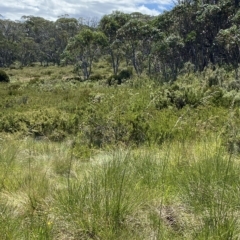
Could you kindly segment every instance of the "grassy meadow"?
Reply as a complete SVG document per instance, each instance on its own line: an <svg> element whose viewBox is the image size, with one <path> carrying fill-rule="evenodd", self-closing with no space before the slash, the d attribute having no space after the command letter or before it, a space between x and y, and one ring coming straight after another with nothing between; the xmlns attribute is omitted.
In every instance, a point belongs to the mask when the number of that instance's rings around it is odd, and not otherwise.
<svg viewBox="0 0 240 240"><path fill-rule="evenodd" d="M83 82L76 80L71 67L42 67L38 65L32 67L4 69L10 77L10 83L0 83L0 233L1 239L54 239L58 240L81 239L157 240L164 239L240 239L240 202L239 197L240 177L240 109L240 98L238 82L234 80L234 74L221 69L213 70L207 69L202 73L183 72L174 83L152 80L149 76L133 77L122 84L109 86L106 80L111 69L101 63L97 63L94 74L103 76L101 80L91 80Z"/></svg>

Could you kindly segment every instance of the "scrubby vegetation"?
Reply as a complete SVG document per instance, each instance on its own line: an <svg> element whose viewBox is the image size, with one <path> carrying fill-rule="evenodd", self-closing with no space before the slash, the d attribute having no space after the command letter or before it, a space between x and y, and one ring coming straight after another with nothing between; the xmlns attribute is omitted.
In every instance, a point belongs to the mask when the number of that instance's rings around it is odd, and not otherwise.
<svg viewBox="0 0 240 240"><path fill-rule="evenodd" d="M11 81L9 80L9 76L7 75L5 71L1 70L0 71L0 82L7 82Z"/></svg>
<svg viewBox="0 0 240 240"><path fill-rule="evenodd" d="M235 71L226 72L222 69L213 70L208 68L202 73L183 72L174 83L162 84L145 76L139 77L135 75L121 85L114 85L109 87L107 79L83 81L67 80L74 77L71 68L45 67L37 65L33 68L15 69L5 69L11 77L11 83L1 86L0 121L0 205L2 220L0 224L0 235L5 239L142 239L235 239L240 235L239 222L239 152L239 98L238 89L234 87ZM208 84L213 75L222 79L221 84ZM95 75L103 75L106 67L100 68L96 65ZM216 75L215 71L221 72L226 76L221 78L220 72Z"/></svg>
<svg viewBox="0 0 240 240"><path fill-rule="evenodd" d="M52 22L33 16L25 16L23 21L14 23L0 18L0 71L11 80L8 84L0 84L0 235L2 239L122 239L128 240L151 239L238 239L240 235L239 190L240 119L239 44L238 38L239 26L239 2L224 1L214 3L184 2L175 6L173 10L154 18L138 13L127 14L115 12L102 18L98 24L91 26L79 22L75 19L64 17ZM4 32L6 24L12 31Z"/></svg>

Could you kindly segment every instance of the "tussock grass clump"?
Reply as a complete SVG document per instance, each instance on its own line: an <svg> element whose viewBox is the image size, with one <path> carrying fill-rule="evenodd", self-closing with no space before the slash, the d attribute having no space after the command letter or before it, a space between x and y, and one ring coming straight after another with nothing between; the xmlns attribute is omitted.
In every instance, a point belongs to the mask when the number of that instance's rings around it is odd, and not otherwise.
<svg viewBox="0 0 240 240"><path fill-rule="evenodd" d="M110 239L199 239L213 238L226 239L239 237L238 194L239 178L240 170L237 156L229 154L221 145L221 141L215 135L196 141L175 141L163 144L161 148L121 149L108 152L101 152L92 156L88 162L82 162L72 154L72 146L69 142L53 143L48 140L36 141L28 138L20 142L3 136L4 140L0 142L1 146L0 183L1 183L0 206L2 217L0 232L1 236L13 238L23 238L28 236L34 239L59 239L74 238L87 239L91 238Z"/></svg>

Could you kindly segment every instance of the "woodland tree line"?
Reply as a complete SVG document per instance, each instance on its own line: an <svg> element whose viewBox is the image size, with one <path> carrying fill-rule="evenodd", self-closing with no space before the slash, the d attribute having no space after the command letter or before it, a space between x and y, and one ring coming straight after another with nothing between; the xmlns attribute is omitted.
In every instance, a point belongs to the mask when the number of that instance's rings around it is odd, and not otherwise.
<svg viewBox="0 0 240 240"><path fill-rule="evenodd" d="M155 17L136 12L129 14L117 11L102 17L99 21L93 18L87 20L71 18L67 16L61 16L55 21L50 21L40 17L30 16L23 16L21 21L15 21L0 19L0 67L8 67L17 61L24 67L34 62L39 62L45 65L52 63L59 65L73 64L77 70L81 72L85 79L90 78L93 62L104 56L111 65L113 74L118 74L120 64L124 61L127 66L132 66L138 76L145 72L150 76L161 75L165 79L175 79L177 75L184 67L190 68L196 71L201 71L210 64L214 66L225 66L235 69L237 79L240 59L240 11L239 0L184 0L175 5L172 10Z"/></svg>

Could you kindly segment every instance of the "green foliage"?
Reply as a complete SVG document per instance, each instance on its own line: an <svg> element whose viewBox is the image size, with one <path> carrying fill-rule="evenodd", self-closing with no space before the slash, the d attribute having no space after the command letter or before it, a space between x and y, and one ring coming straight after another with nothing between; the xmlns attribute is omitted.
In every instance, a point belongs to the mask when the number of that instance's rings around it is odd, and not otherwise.
<svg viewBox="0 0 240 240"><path fill-rule="evenodd" d="M89 77L89 80L96 81L102 80L104 78L99 72L98 74L94 74Z"/></svg>
<svg viewBox="0 0 240 240"><path fill-rule="evenodd" d="M74 59L75 66L75 70L79 75L81 71L85 80L89 79L90 76L92 72L92 65L94 61L98 58L100 54L100 50L107 44L107 39L103 32L97 31L93 31L89 29L83 29L80 33L73 38L71 38L66 48L66 51L64 55L68 60L70 58L69 57Z"/></svg>
<svg viewBox="0 0 240 240"><path fill-rule="evenodd" d="M133 69L131 68L126 68L128 69L124 69L119 72L118 76L118 80L122 82L122 80L126 80L131 78L133 74Z"/></svg>
<svg viewBox="0 0 240 240"><path fill-rule="evenodd" d="M237 156L228 154L222 146L219 138L215 135L188 141L184 132L182 140L171 141L159 148L118 149L113 149L109 152L103 151L95 152L90 161L86 162L79 161L72 153L72 142L54 143L47 141L33 141L27 137L24 141L2 136L5 140L0 142L0 166L1 208L0 234L6 238L17 238L66 239L75 238L87 239L91 238L110 239L151 239L153 235L157 239L176 239L237 238L239 234L238 221L239 192L238 191L240 170Z"/></svg>
<svg viewBox="0 0 240 240"><path fill-rule="evenodd" d="M183 129L193 138L201 132L201 128L195 129L197 124L204 125L208 117L212 116L211 111L218 111L225 115L223 108L227 109L233 103L234 108L239 106L238 96L236 92L226 90L219 86L208 87L204 82L207 76L200 76L200 80L194 77L193 73L187 73L178 78L174 84L157 85L145 78L135 78L120 87L104 89L100 83L79 83L71 81L31 79L27 84L11 84L7 90L2 89L1 115L0 132L19 133L25 136L31 136L37 139L48 139L52 141L61 141L76 134L76 144L74 148L74 155L84 159L89 159L94 149L104 148L116 145L135 146L160 144L181 137L181 133L179 129ZM212 125L217 124L216 131L220 129L226 117L222 117L222 121L215 119L208 128L212 129ZM131 70L123 69L119 75L128 77Z"/></svg>
<svg viewBox="0 0 240 240"><path fill-rule="evenodd" d="M193 87L179 84L177 82L172 85L173 86L168 86L163 88L152 95L153 100L155 104L155 107L160 110L172 106L176 107L177 109L181 109L188 105L195 108L202 104L202 100L204 99L204 93L203 91L202 93L200 89L194 89Z"/></svg>
<svg viewBox="0 0 240 240"><path fill-rule="evenodd" d="M132 68L126 68L128 69L123 69L118 73L120 74L115 74L108 77L107 82L110 86L111 86L116 80L118 85L122 84L124 80L127 80L131 78L133 74L133 72Z"/></svg>
<svg viewBox="0 0 240 240"><path fill-rule="evenodd" d="M228 89L229 91L234 90L239 91L240 89L240 81L232 80L234 81L231 81L228 85Z"/></svg>
<svg viewBox="0 0 240 240"><path fill-rule="evenodd" d="M115 74L111 75L107 78L107 84L110 86L114 84L116 84L114 83L118 81L117 80L118 76Z"/></svg>
<svg viewBox="0 0 240 240"><path fill-rule="evenodd" d="M227 238L236 234L238 231L235 224L236 218L231 210L233 206L237 202L235 193L232 200L233 205L229 206L226 201L229 197L229 192L237 180L236 172L240 166L236 166L232 158L228 157L224 158L222 153L222 149L219 145L211 155L206 145L207 157L203 155L201 161L195 159L193 164L185 164L176 171L180 173L178 181L178 188L182 188L186 198L188 198L196 212L202 213L202 225L199 231L201 238L210 237L210 236L215 238L219 237ZM227 214L229 210L232 214Z"/></svg>
<svg viewBox="0 0 240 240"><path fill-rule="evenodd" d="M0 67L6 67L5 82L11 77L11 84L1 85L0 118L0 236L4 239L201 239L238 239L240 235L239 224L239 175L240 131L239 36L239 12L235 6L239 1L223 1L212 4L203 1L201 5L197 2L178 4L170 11L153 18L139 13L125 14L117 11L105 16L99 21L99 28L92 28L73 18L62 17L55 22L32 16L25 16L21 23L0 19ZM106 80L115 87L106 87L105 76L109 76L112 67L114 74ZM52 65L60 65L60 55L64 65L61 69ZM133 67L139 77L132 74ZM30 66L20 69L17 65ZM71 71L74 63L77 71Z"/></svg>
<svg viewBox="0 0 240 240"><path fill-rule="evenodd" d="M10 82L9 76L7 74L4 70L0 70L0 82L8 82L6 83Z"/></svg>
<svg viewBox="0 0 240 240"><path fill-rule="evenodd" d="M233 74L221 84L211 86L207 84L208 74L196 74L190 69L179 76L174 83L160 84L144 77L138 78L131 76L132 80L118 86L107 88L100 82L77 82L46 78L37 80L33 79L26 82L15 82L0 89L2 100L0 104L0 209L3 215L0 224L0 235L15 238L69 239L73 238L128 239L149 239L153 236L157 239L178 239L215 238L239 236L237 209L239 205L239 148L239 110L240 98L237 89L233 90L229 89ZM62 72L69 76L69 72L62 67ZM51 75L55 75L55 70L51 67ZM217 75L218 79L226 74Z"/></svg>
<svg viewBox="0 0 240 240"><path fill-rule="evenodd" d="M1 131L13 133L20 132L24 135L30 135L36 138L42 137L46 137L54 141L60 141L64 139L68 133L70 133L73 131L74 127L72 120L69 119L70 116L68 116L62 112L58 111L54 109L45 109L43 110L39 110L22 113L17 113L17 112L9 114L1 115L2 121L0 127Z"/></svg>
<svg viewBox="0 0 240 240"><path fill-rule="evenodd" d="M186 63L194 65L194 71L202 71L210 65L219 66L227 65L235 70L235 80L239 78L238 65L240 60L239 49L239 16L238 1L226 1L216 3L204 1L199 5L197 1L192 4L179 3L174 6L171 11L166 12L154 18L137 12L128 14L118 11L114 11L110 14L103 16L98 23L94 20L88 21L62 16L54 22L40 17L30 16L23 16L24 22L18 22L5 19L1 19L0 30L0 67L8 67L17 69L17 62L22 66L32 66L38 62L43 66L77 64L78 72L85 80L90 78L92 62L101 57L109 57L109 66L115 75L125 62L127 66L132 66L138 76L146 73L152 76L157 76L166 82L175 81ZM209 85L216 84L216 79L211 78Z"/></svg>

